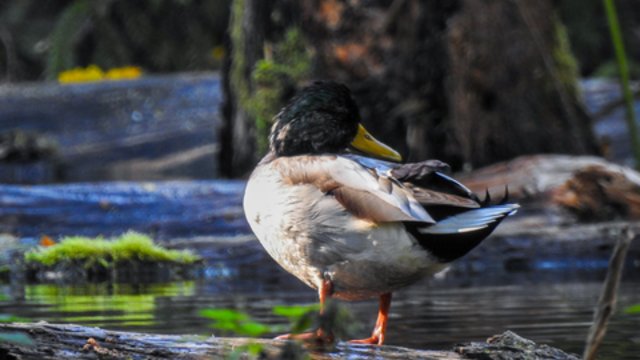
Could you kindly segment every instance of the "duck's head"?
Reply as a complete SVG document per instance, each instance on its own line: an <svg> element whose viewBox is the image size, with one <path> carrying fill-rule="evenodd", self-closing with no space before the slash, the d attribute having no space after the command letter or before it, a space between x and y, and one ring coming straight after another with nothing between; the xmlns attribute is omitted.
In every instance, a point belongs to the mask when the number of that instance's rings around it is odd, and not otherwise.
<svg viewBox="0 0 640 360"><path fill-rule="evenodd" d="M300 91L276 116L269 139L271 151L277 156L291 156L309 154L339 153L351 148L371 156L398 162L402 159L399 153L376 139L360 124L359 110L347 87L338 83L328 81L316 82Z"/></svg>

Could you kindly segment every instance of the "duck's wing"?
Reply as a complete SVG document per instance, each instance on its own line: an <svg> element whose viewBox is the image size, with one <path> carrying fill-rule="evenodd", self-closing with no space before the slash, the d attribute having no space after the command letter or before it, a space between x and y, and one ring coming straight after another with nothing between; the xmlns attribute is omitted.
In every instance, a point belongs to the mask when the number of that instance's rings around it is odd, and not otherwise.
<svg viewBox="0 0 640 360"><path fill-rule="evenodd" d="M380 173L374 169L365 167L347 157L327 155L325 156L307 156L285 157L275 159L271 165L279 171L284 182L291 185L312 185L324 193L333 196L348 212L357 217L375 222L413 222L433 225L435 221L429 214L408 188L391 177Z"/></svg>
<svg viewBox="0 0 640 360"><path fill-rule="evenodd" d="M449 165L438 160L429 160L417 163L399 164L370 158L354 154L344 155L379 174L383 174L401 183L421 205L428 208L434 206L447 206L467 209L481 207L480 202L474 193L458 181L445 174L450 171Z"/></svg>
<svg viewBox="0 0 640 360"><path fill-rule="evenodd" d="M376 160L357 155L348 156L364 166L385 173L402 184L437 222L436 224L424 224L408 222L404 223L406 230L413 235L417 242L432 255L444 262L450 262L466 254L491 233L504 218L515 213L519 207L517 204L504 203L493 205L480 201L475 194L462 184L444 173L449 168L444 163L432 160L418 163L398 164Z"/></svg>

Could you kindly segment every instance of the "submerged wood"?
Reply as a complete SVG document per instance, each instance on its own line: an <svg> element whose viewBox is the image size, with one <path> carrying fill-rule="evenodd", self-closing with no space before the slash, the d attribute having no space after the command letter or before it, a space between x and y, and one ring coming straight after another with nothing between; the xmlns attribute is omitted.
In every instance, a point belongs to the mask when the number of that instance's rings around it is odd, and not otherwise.
<svg viewBox="0 0 640 360"><path fill-rule="evenodd" d="M112 331L96 328L73 325L60 325L40 322L38 323L0 324L0 332L15 332L28 334L35 341L35 346L6 343L0 343L0 357L4 359L23 359L27 358L48 359L93 359L97 358L120 359L214 359L227 357L234 353L241 358L248 358L246 346L252 344L261 344L265 359L300 359L303 353L298 346L288 341L261 339L212 337L207 339L185 335L165 335ZM358 359L378 358L383 359L425 359L429 360L496 359L578 359L575 356L545 345L539 345L508 331L502 334L491 337L486 343L472 343L457 345L451 351L409 349L405 347L352 345L341 342L332 350L321 352L311 352L311 358L320 360L341 358Z"/></svg>

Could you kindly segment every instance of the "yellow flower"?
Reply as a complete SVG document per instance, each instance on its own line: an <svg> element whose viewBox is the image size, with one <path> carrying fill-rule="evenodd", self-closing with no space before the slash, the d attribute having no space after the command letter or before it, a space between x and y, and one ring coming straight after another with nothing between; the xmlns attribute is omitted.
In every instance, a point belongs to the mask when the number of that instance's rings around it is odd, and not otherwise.
<svg viewBox="0 0 640 360"><path fill-rule="evenodd" d="M90 65L85 68L76 68L69 70L61 72L58 76L58 81L61 83L71 83L86 82L99 81L104 78L104 73L98 66L94 65Z"/></svg>
<svg viewBox="0 0 640 360"><path fill-rule="evenodd" d="M59 83L65 84L72 83L93 82L107 80L113 80L134 79L139 77L142 75L142 71L140 67L130 66L110 69L106 73L96 65L90 65L85 68L80 67L61 72L58 76Z"/></svg>
<svg viewBox="0 0 640 360"><path fill-rule="evenodd" d="M126 66L128 67L114 68L111 69L106 73L105 78L111 80L134 79L140 77L142 73L141 67L131 66Z"/></svg>

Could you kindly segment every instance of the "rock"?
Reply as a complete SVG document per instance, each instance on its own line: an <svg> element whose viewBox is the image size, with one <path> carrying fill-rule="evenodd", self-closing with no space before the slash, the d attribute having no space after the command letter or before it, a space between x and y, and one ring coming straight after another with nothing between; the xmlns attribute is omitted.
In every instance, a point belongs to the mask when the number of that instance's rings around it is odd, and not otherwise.
<svg viewBox="0 0 640 360"><path fill-rule="evenodd" d="M568 354L558 349L545 345L538 345L532 341L521 337L511 331L507 331L502 334L494 336L488 339L486 344L478 343L473 343L461 345L454 350L466 358L493 360L502 360L504 359L515 360L546 359L550 360L571 359L579 360L578 356L572 354Z"/></svg>

